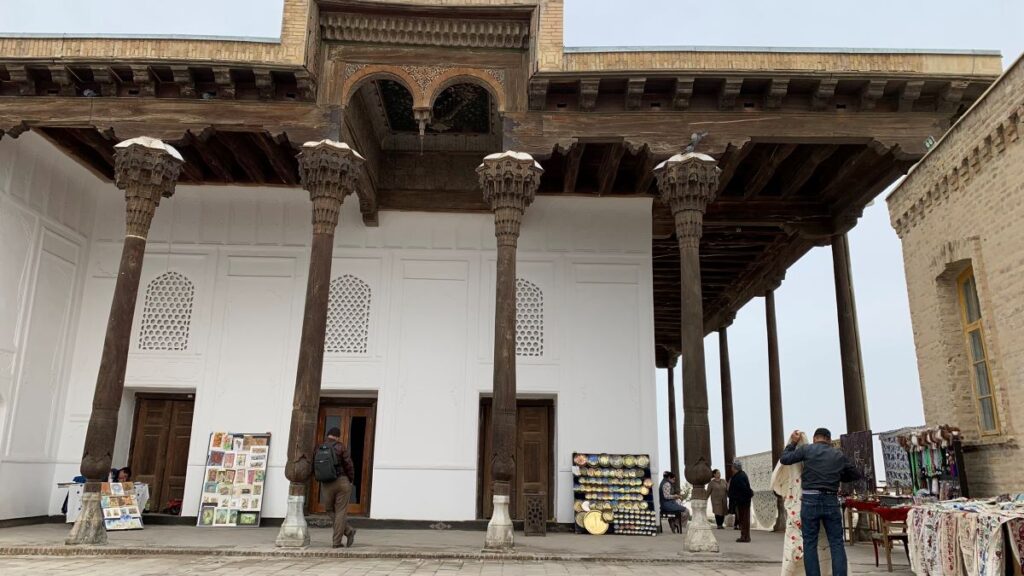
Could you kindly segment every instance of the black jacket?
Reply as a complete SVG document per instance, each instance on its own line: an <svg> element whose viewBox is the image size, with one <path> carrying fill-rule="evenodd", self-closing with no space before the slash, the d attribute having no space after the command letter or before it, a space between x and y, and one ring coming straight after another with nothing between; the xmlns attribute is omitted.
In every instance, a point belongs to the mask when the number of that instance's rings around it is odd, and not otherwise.
<svg viewBox="0 0 1024 576"><path fill-rule="evenodd" d="M728 495L730 503L730 508L737 506L750 506L754 493L751 487L748 477L745 472L741 470L735 473L729 483L728 491Z"/></svg>
<svg viewBox="0 0 1024 576"><path fill-rule="evenodd" d="M825 444L806 444L798 447L791 443L785 448L780 460L781 464L788 465L803 462L801 480L802 490L815 490L830 493L838 493L840 482L849 482L859 479L863 476L842 452Z"/></svg>

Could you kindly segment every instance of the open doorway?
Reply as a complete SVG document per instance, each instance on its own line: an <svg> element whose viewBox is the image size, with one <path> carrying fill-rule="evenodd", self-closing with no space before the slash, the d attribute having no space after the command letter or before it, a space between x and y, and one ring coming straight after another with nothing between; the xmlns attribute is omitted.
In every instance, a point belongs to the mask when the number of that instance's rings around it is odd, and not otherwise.
<svg viewBox="0 0 1024 576"><path fill-rule="evenodd" d="M327 430L336 427L341 430L341 440L349 449L354 465L355 479L348 511L350 516L368 516L370 508L376 404L376 399L322 399L317 426L317 442L323 441ZM320 484L312 479L309 494L308 507L309 514L322 514L326 511L320 500Z"/></svg>
<svg viewBox="0 0 1024 576"><path fill-rule="evenodd" d="M514 520L524 520L526 513L525 493L541 491L547 494L549 518L554 516L554 400L518 400L517 407L516 470L510 504L510 511ZM493 495L490 477L492 444L491 431L492 398L482 398L480 406L480 424L478 450L478 518L489 519L493 510Z"/></svg>

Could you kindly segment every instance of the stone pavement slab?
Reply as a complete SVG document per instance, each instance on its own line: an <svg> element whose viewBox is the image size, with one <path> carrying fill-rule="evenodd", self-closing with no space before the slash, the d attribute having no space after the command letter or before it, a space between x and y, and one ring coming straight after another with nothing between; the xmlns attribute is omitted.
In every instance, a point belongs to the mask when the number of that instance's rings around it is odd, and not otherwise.
<svg viewBox="0 0 1024 576"><path fill-rule="evenodd" d="M653 570L657 565L704 566L711 572L725 568L753 573L779 573L783 535L756 531L750 544L735 543L737 533L731 530L713 531L720 544L720 554L691 554L683 552L683 536L666 534L655 536L592 536L560 533L528 538L517 533L515 554L507 556L482 553L483 531L360 529L353 549L330 549L330 529L311 529L312 544L307 550L279 549L274 546L277 528L225 529L178 526L151 526L141 531L110 532L107 547L69 547L62 544L69 527L62 524L44 524L0 529L0 574L21 567L3 564L18 556L18 562L31 562L28 556L63 562L103 562L98 556L119 556L107 559L112 565L129 560L133 563L151 560L158 564L176 556L190 563L198 557L209 563L255 562L260 566L292 566L317 572L315 567L343 561L348 574L374 573L373 562L385 562L387 569L381 573L440 573L451 569L453 574L472 573L547 574L558 573L558 566L586 565L601 573L605 566L648 566ZM871 544L859 544L848 548L852 573L887 573L884 564L876 570ZM903 550L895 550L896 573L910 574ZM465 572L467 566L483 569L495 563L500 571ZM507 566L532 568L525 572L505 572ZM190 573L206 573L199 564ZM285 568L271 574L290 574ZM609 574L630 573L612 570ZM215 575L220 567L208 572Z"/></svg>

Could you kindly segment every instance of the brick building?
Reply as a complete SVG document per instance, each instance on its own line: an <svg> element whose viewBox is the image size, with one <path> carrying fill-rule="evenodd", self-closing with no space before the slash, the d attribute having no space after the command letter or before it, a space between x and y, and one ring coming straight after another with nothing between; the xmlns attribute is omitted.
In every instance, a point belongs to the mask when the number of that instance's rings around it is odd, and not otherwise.
<svg viewBox="0 0 1024 576"><path fill-rule="evenodd" d="M1024 59L1019 59L939 141L888 198L892 224L901 238L926 419L929 425L948 424L958 426L965 434L965 458L972 497L1024 491L1024 478L1020 473L1022 452L1018 438L1024 406L1024 293L1021 289L1024 278L1024 142L1021 136L1024 113Z"/></svg>

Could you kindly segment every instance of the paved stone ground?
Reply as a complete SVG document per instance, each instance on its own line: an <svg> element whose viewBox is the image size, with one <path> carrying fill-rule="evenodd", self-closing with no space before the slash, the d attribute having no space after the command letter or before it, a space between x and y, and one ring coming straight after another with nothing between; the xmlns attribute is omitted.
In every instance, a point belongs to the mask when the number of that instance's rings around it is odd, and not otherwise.
<svg viewBox="0 0 1024 576"><path fill-rule="evenodd" d="M683 537L664 533L656 537L595 537L567 534L551 534L543 538L517 537L517 556L500 560L481 556L483 532L418 530L360 530L353 550L333 550L328 547L330 530L312 529L312 545L308 550L284 551L273 546L276 528L242 529L203 529L181 526L152 526L141 531L110 533L108 546L93 548L63 546L68 527L59 523L0 529L0 571L1 575L54 574L90 574L143 576L160 574L235 575L345 574L358 576L441 574L448 576L475 575L522 575L526 576L591 574L602 575L634 574L665 575L778 575L783 536L755 531L752 544L737 544L732 530L714 531L722 547L719 555L692 555L681 553ZM887 574L884 564L876 569L870 544L848 547L852 574ZM894 554L896 575L911 574L901 549Z"/></svg>

